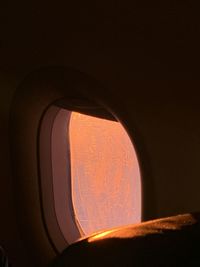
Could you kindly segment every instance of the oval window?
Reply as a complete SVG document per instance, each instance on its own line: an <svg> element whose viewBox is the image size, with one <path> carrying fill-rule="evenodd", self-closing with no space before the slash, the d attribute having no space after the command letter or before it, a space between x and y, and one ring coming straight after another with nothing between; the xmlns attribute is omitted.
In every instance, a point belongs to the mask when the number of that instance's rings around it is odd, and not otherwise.
<svg viewBox="0 0 200 267"><path fill-rule="evenodd" d="M48 230L51 236L57 236L55 232L59 233L59 240L55 242L61 249L63 246L62 235L69 245L79 238L93 233L98 231L140 222L141 220L141 179L138 161L134 147L128 135L120 122L87 115L81 113L73 112L60 108L52 107L45 117L43 124L41 148L41 158L50 158L50 165L48 165L49 160L43 160L42 177L47 177L43 181L44 192L43 201ZM49 143L45 133L50 133L51 146L49 155ZM52 179L52 189L48 185ZM47 122L48 127L44 126ZM53 114L50 120L51 113Z"/></svg>

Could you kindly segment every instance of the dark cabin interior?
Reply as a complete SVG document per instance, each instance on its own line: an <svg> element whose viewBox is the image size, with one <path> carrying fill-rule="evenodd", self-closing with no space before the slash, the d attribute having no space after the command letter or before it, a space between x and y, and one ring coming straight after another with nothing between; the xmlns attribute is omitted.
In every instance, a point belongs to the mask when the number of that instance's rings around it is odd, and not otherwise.
<svg viewBox="0 0 200 267"><path fill-rule="evenodd" d="M36 107L43 103L37 96L40 88L33 90L30 82L34 79L36 87L41 76L33 73L41 73L47 69L46 78L53 79L52 69L67 68L82 73L96 82L85 87L88 95L97 100L119 117L135 144L141 166L143 198L143 221L151 220L175 215L200 211L200 166L199 162L200 140L200 128L199 119L200 113L199 96L200 80L199 76L200 66L200 30L199 7L197 1L75 1L43 2L19 0L10 2L2 2L0 10L0 121L1 132L0 147L1 166L0 185L0 208L1 212L0 229L0 244L4 249L13 267L49 266L58 257L51 245L44 242L37 210L38 200L34 195L35 181L29 181L29 190L26 194L26 169L31 169L38 159L32 160L27 153L27 159L23 163L22 151L27 151L35 145L23 132L22 118L34 121L37 111L28 117L29 112L24 109L36 101ZM80 260L83 266L98 266L98 259L102 259L102 266L106 266L101 253L105 255L110 249L115 256L115 242L111 247L93 251L81 242L78 247L72 246L66 259L54 266L78 266ZM193 219L199 220L198 216L187 215L188 225L195 224L195 235L190 233L190 226L186 229L190 242L198 243L199 234L198 225ZM65 89L73 95L71 86L75 79L78 87L82 82L82 75L75 76L69 74L71 80L68 84L63 75L55 77L55 84L60 88L57 80L64 80L69 87ZM106 261L109 266L134 266L125 252L125 260ZM22 99L29 96L28 102L22 105L17 115L15 104L18 92L23 87ZM167 262L163 265L146 261L140 262L139 255L135 266L179 266L178 263ZM120 254L126 246L137 251L138 247L130 242L116 247L116 253ZM154 257L159 250L159 242L149 239L149 244L155 248ZM190 266L197 266L195 250L187 257L196 259ZM45 88L43 100L49 94L49 100L54 93ZM92 261L84 263L84 251ZM183 252L178 251L180 259L189 249ZM143 246L139 254L146 250ZM14 173L18 165L18 174ZM185 264L182 258L180 265ZM46 81L41 85L45 87ZM171 248L171 242L167 247Z"/></svg>

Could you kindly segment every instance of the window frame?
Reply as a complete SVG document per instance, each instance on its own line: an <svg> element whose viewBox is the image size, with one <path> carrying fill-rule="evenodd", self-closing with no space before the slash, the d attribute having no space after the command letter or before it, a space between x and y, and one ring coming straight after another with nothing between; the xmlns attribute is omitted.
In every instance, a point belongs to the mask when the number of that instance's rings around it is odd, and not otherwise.
<svg viewBox="0 0 200 267"><path fill-rule="evenodd" d="M137 126L138 121L129 111L126 107L121 108L121 102L111 101L111 97L108 93L104 94L105 88L95 79L90 76L75 70L64 67L57 67L44 68L34 71L25 77L24 81L20 83L13 97L10 113L10 125L11 159L13 178L13 184L14 204L16 208L16 214L22 241L26 244L27 252L31 251L31 256L35 255L34 260L36 266L47 266L51 261L59 252L55 245L56 236L50 236L45 218L43 204L43 196L40 173L39 148L39 140L41 124L43 118L50 106L55 105L59 107L68 107L77 111L83 108L85 102L86 104L86 112L90 115L101 114L115 118L123 125L134 145L140 167L142 188L142 220L147 220L156 217L156 212L154 188L155 188L148 151L142 136Z"/></svg>
<svg viewBox="0 0 200 267"><path fill-rule="evenodd" d="M84 237L85 235L77 219L75 214L72 196L71 178L71 161L70 150L69 131L70 129L69 124L72 111L61 108L55 105L51 105L47 110L43 116L39 132L39 166L41 185L42 204L44 216L45 224L51 239L56 249L60 252L65 248L80 238ZM134 144L132 148L136 154ZM140 174L140 185L141 183L141 172ZM139 189L142 190L142 184ZM139 164L138 159L137 160L137 164ZM66 166L66 169L62 168Z"/></svg>

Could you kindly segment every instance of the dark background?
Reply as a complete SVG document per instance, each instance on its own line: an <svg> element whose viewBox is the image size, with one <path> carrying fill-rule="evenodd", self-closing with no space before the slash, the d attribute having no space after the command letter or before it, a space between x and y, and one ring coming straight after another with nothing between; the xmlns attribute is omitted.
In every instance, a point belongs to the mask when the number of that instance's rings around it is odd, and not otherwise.
<svg viewBox="0 0 200 267"><path fill-rule="evenodd" d="M139 150L147 153L143 163L149 166L155 193L155 212L151 214L152 218L170 215L183 212L199 210L200 206L199 182L200 172L199 163L200 137L199 114L200 116L199 98L200 26L198 1L104 1L44 1L19 1L3 1L0 5L0 138L0 160L1 164L0 185L0 208L1 212L0 229L0 241L7 251L14 266L31 266L32 258L26 259L25 245L20 235L16 220L16 208L13 196L13 183L12 166L10 162L9 113L14 92L25 76L34 70L42 67L61 65L74 68L90 75L102 83L106 89L94 92L97 97L99 96L118 110L126 109L128 115L125 122L132 134L135 125L140 134L141 144Z"/></svg>

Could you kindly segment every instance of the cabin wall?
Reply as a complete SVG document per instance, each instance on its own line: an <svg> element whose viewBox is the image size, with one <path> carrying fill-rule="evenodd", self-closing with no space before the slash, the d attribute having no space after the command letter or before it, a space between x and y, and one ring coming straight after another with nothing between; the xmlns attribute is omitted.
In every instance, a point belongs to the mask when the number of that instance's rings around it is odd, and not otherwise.
<svg viewBox="0 0 200 267"><path fill-rule="evenodd" d="M13 262L15 266L31 266L27 260L27 252L25 248L26 247L21 240L18 225L16 214L17 214L16 209L14 193L13 183L14 177L12 172L12 168L10 159L10 147L9 116L10 110L13 94L16 88L16 80L12 73L4 72L1 71L0 76L0 130L1 134L0 145L0 160L1 164L0 185L0 209L1 213L0 228L0 244L5 250L11 262Z"/></svg>
<svg viewBox="0 0 200 267"><path fill-rule="evenodd" d="M114 93L117 87L117 91L121 89L119 83L114 89L110 86L105 92L95 92L107 103L117 111L119 108L119 114L124 118L124 122L135 143L139 158L142 162L141 166L143 177L145 183L149 179L147 184L151 184L152 192L148 190L148 193L143 200L149 201L149 209L147 218L156 218L181 213L199 210L199 205L200 201L199 190L200 182L199 177L200 173L199 166L199 154L200 144L199 139L200 129L198 121L200 112L196 95L170 90L169 86L177 88L177 82L161 81L150 81L146 82L140 81L133 81L132 86L133 90L122 95ZM17 209L15 201L13 184L15 177L12 173L12 168L9 151L10 147L9 132L9 113L11 106L13 95L17 86L26 74L16 76L12 73L9 75L6 73L1 81L2 88L7 88L7 90L1 90L1 160L2 164L1 181L1 209L3 213L1 220L0 236L2 245L8 250L11 259L20 265L22 261L26 265L26 256L30 257L26 250L26 246L21 239L18 226L20 219L16 217ZM191 86L196 87L196 82L185 82L183 86L187 87ZM111 81L104 79L103 83L112 82L113 77L110 77ZM160 90L161 86L166 93L165 96ZM146 91L147 86L151 87L150 93ZM134 140L135 131L137 135Z"/></svg>
<svg viewBox="0 0 200 267"><path fill-rule="evenodd" d="M101 1L97 4L92 1L80 1L79 5L62 3L54 5L34 2L16 1L12 9L5 3L2 10L3 26L1 31L0 94L0 124L1 130L0 149L1 164L0 187L0 206L1 210L0 233L0 241L7 251L9 256L16 266L31 266L30 257L27 264L26 254L26 246L20 236L17 220L13 183L14 178L10 159L9 114L14 93L25 77L34 70L43 67L60 65L74 68L90 75L102 83L105 89L93 93L120 114L129 132L133 136L141 163L143 177L146 185L152 185L152 194L148 191L145 201L151 200L149 204L148 218L153 218L191 211L200 210L200 196L199 192L200 182L199 154L200 148L200 128L199 124L200 108L198 102L199 74L199 41L197 37L199 33L198 22L198 8L188 6L183 3L169 3L149 6L144 2L139 5L131 1L125 3L113 1Z"/></svg>

